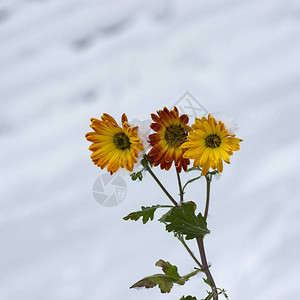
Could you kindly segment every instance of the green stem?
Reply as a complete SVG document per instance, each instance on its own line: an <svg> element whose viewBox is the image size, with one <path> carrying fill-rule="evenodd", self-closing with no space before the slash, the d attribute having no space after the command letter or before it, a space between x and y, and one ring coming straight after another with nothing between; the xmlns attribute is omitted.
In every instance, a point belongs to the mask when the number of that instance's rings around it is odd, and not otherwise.
<svg viewBox="0 0 300 300"><path fill-rule="evenodd" d="M203 238L197 238L197 242L201 258L202 266L203 264L204 271L210 283L212 289L213 295L213 300L218 300L218 294L216 286L208 265L206 257L204 245ZM210 193L210 186L212 179L212 174L208 174L204 177L206 177L207 186L206 203L204 216L205 220L207 219L209 207Z"/></svg>
<svg viewBox="0 0 300 300"><path fill-rule="evenodd" d="M184 192L187 185L201 178L202 176L201 174L200 176L193 178L188 181L187 181L183 187L183 192Z"/></svg>
<svg viewBox="0 0 300 300"><path fill-rule="evenodd" d="M160 181L153 172L149 166L148 164L146 167L147 170L153 178L163 191L166 195L176 207L179 207L179 205L175 200L169 193Z"/></svg>
<svg viewBox="0 0 300 300"><path fill-rule="evenodd" d="M206 180L207 186L206 203L204 216L205 220L207 219L209 207L210 195L210 187L212 179L212 175L210 174L208 174L205 176Z"/></svg>
<svg viewBox="0 0 300 300"><path fill-rule="evenodd" d="M182 236L180 236L176 235L176 236L178 239L183 245L187 251L196 263L200 268L202 270L203 270L203 266L202 265L199 261L195 256L191 250L185 242Z"/></svg>
<svg viewBox="0 0 300 300"><path fill-rule="evenodd" d="M203 267L203 271L206 275L208 280L209 280L211 288L212 288L213 296L213 300L218 300L218 294L216 286L208 265L205 252L203 240L202 238L197 238L197 241L201 258L202 263Z"/></svg>
<svg viewBox="0 0 300 300"><path fill-rule="evenodd" d="M183 202L183 190L181 182L180 175L177 171L176 169L176 171L177 177L179 189L180 200L180 204L184 203Z"/></svg>

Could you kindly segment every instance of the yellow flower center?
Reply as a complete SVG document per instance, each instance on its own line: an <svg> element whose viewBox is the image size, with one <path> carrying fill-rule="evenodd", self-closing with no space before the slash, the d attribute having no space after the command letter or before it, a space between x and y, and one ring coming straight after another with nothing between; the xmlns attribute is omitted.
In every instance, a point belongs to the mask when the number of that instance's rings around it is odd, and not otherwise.
<svg viewBox="0 0 300 300"><path fill-rule="evenodd" d="M187 141L187 137L188 133L187 130L186 130L179 125L170 125L170 126L166 128L165 137L167 143L173 147L177 148L182 144Z"/></svg>
<svg viewBox="0 0 300 300"><path fill-rule="evenodd" d="M131 142L130 142L129 138L124 132L120 132L115 134L113 139L114 143L118 149L124 150L126 149L130 149Z"/></svg>
<svg viewBox="0 0 300 300"><path fill-rule="evenodd" d="M219 136L215 134L211 134L213 135L208 135L205 139L206 148L207 147L212 148L216 148L220 146L221 142L221 140Z"/></svg>

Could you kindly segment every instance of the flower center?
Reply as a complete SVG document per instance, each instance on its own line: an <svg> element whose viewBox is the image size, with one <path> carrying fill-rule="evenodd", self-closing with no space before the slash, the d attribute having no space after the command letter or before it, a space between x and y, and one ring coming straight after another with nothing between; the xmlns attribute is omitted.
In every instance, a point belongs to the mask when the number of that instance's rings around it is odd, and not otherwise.
<svg viewBox="0 0 300 300"><path fill-rule="evenodd" d="M170 126L166 128L165 137L167 143L173 147L177 148L187 140L188 131L180 126L181 125L170 125Z"/></svg>
<svg viewBox="0 0 300 300"><path fill-rule="evenodd" d="M220 146L221 142L221 140L219 136L215 134L211 134L213 135L208 135L205 139L206 148L207 147L212 148L216 148Z"/></svg>
<svg viewBox="0 0 300 300"><path fill-rule="evenodd" d="M120 132L120 133L115 134L113 140L117 148L122 150L129 149L130 149L131 142L130 142L129 138L124 132Z"/></svg>

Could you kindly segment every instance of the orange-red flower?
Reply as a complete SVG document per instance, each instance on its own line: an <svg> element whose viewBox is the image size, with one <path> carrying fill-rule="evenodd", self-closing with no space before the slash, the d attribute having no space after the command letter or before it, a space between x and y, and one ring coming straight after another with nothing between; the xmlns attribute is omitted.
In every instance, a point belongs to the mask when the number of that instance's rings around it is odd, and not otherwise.
<svg viewBox="0 0 300 300"><path fill-rule="evenodd" d="M233 155L233 151L238 151L240 148L239 143L243 140L236 138L234 134L229 134L224 124L221 121L217 122L209 113L208 118L204 117L195 119L195 124L191 125L192 131L187 138L188 141L181 145L181 148L187 150L182 157L187 158L194 159L194 167L200 166L202 169L202 175L206 175L210 168L215 169L219 172L223 172L223 160L229 164L229 156Z"/></svg>
<svg viewBox="0 0 300 300"><path fill-rule="evenodd" d="M125 168L129 171L132 172L135 163L136 163L139 156L139 151L143 151L144 148L138 135L138 127L130 127L126 116L124 113L121 119L122 125L122 129L117 123L113 117L106 113L101 116L101 120L93 118L91 120L92 124L90 126L94 131L86 134L87 140L93 143L89 148L92 152L91 156L93 163L103 169L107 166L107 171L112 174L120 168Z"/></svg>
<svg viewBox="0 0 300 300"><path fill-rule="evenodd" d="M183 158L183 155L186 150L179 147L187 140L188 132L190 128L187 124L189 120L188 116L184 114L180 116L177 107L175 107L169 111L165 106L164 109L157 111L157 114L150 114L154 122L150 126L156 133L151 134L149 137L149 142L152 147L148 155L148 158L152 165L156 166L160 165L160 168L168 171L171 167L174 160L177 172L181 172L181 169L187 170L187 167L190 162L188 158Z"/></svg>

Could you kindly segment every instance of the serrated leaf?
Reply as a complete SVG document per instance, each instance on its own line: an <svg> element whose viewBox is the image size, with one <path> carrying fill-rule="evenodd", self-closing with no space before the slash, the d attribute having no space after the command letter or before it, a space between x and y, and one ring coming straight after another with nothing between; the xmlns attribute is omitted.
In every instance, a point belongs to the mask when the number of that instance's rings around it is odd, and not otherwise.
<svg viewBox="0 0 300 300"><path fill-rule="evenodd" d="M177 266L173 265L172 265L167 261L165 261L161 259L160 260L156 262L155 266L161 267L163 271L165 274L176 278L180 278L180 275L178 274L178 270Z"/></svg>
<svg viewBox="0 0 300 300"><path fill-rule="evenodd" d="M168 293L170 292L173 285L175 283L182 285L185 283L181 282L179 278L174 278L170 276L162 274L154 274L156 275L149 276L144 278L133 285L129 288L135 288L140 287L151 288L157 285L160 289L161 293Z"/></svg>
<svg viewBox="0 0 300 300"><path fill-rule="evenodd" d="M174 232L174 233L186 235L186 239L203 238L207 234L211 232L207 228L207 224L205 219L201 214L195 215L195 204L192 202L188 202L186 203L182 203L180 207L173 207L165 214L158 220L166 224L166 230L170 232Z"/></svg>
<svg viewBox="0 0 300 300"><path fill-rule="evenodd" d="M181 277L178 273L178 268L174 265L172 265L168 262L163 260L159 260L155 265L161 267L164 273L165 274L155 274L151 276L146 277L137 282L129 288L135 288L140 287L151 288L157 285L160 289L162 294L163 293L169 293L174 284L175 283L179 285L183 285L189 278L197 274L200 270L201 269L197 269L197 270L186 275Z"/></svg>
<svg viewBox="0 0 300 300"><path fill-rule="evenodd" d="M184 297L184 295L181 299L180 297L180 300L197 300L197 298L195 297L193 297L189 295L189 296Z"/></svg>
<svg viewBox="0 0 300 300"><path fill-rule="evenodd" d="M146 207L142 206L141 209L143 210L139 211L133 212L129 214L122 219L126 220L132 220L136 221L142 217L142 221L144 225L146 223L150 220L148 219L153 220L156 209L162 207L159 205L155 205L151 207Z"/></svg>

